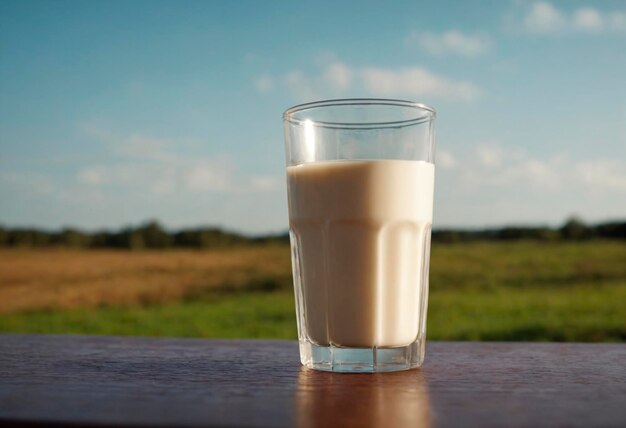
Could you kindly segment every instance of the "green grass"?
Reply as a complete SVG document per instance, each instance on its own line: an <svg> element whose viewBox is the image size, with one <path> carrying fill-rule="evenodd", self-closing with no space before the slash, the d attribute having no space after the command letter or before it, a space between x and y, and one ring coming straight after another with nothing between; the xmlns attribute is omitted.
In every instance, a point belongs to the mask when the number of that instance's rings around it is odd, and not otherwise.
<svg viewBox="0 0 626 428"><path fill-rule="evenodd" d="M497 290L479 290L464 292L445 290L431 292L428 322L428 338L438 340L570 341L626 341L626 310L623 303L626 299L626 285L581 285L567 289L557 288L542 288ZM229 338L271 338L296 339L295 314L292 294L287 292L256 293L226 295L218 300L179 302L162 305L129 308L109 307L88 310L44 311L6 315L0 318L0 331L44 333L78 333L126 335Z"/></svg>
<svg viewBox="0 0 626 428"><path fill-rule="evenodd" d="M258 292L228 295L217 300L176 302L167 304L138 307L106 307L94 309L59 310L28 312L0 316L0 331L9 332L54 333L80 333L122 335L235 338L240 337L296 338L296 330L293 297L290 293L269 293Z"/></svg>
<svg viewBox="0 0 626 428"><path fill-rule="evenodd" d="M428 325L428 338L440 340L569 341L626 341L626 244L605 242L563 243L514 242L510 243L482 243L442 245L433 247ZM296 330L293 297L289 284L282 275L274 279L264 277L261 288L258 281L251 281L249 287L230 289L227 284L216 292L190 294L177 301L139 306L107 306L88 309L46 310L0 314L0 332L64 333L227 338L296 338Z"/></svg>
<svg viewBox="0 0 626 428"><path fill-rule="evenodd" d="M481 290L462 292L451 290L431 293L428 323L428 337L432 339L459 340L545 341L626 341L626 284L614 285L582 284L566 288L552 287L535 287L489 290Z"/></svg>

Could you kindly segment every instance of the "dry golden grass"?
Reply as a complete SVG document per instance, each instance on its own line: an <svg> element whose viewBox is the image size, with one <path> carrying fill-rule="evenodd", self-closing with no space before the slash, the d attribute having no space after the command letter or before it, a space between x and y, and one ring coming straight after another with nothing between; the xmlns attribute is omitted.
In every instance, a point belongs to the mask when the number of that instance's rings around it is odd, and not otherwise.
<svg viewBox="0 0 626 428"><path fill-rule="evenodd" d="M136 252L105 250L86 251L82 250L50 249L0 250L0 313L10 313L28 310L55 308L63 309L109 305L121 306L171 301L190 295L199 294L225 284L236 287L265 278L284 278L290 275L289 251L287 246L258 246L204 251L182 250Z"/></svg>
<svg viewBox="0 0 626 428"><path fill-rule="evenodd" d="M288 244L272 246L246 246L208 251L167 250L149 251L0 249L0 332L61 333L217 337L296 338L296 330ZM626 245L622 242L595 241L583 242L516 242L477 242L449 245L433 244L431 261L429 311L429 338L449 340L501 340L626 341L624 322L626 318Z"/></svg>

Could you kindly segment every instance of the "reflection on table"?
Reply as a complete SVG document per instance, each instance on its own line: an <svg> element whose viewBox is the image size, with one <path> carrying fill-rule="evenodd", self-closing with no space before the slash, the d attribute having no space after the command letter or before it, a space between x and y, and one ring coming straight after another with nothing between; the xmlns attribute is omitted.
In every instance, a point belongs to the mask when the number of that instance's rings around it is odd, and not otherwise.
<svg viewBox="0 0 626 428"><path fill-rule="evenodd" d="M314 427L341 426L386 427L403 426L430 427L431 418L427 382L420 369L394 373L366 374L343 374L323 372L302 368L298 377L298 386L296 396L296 410L297 426L301 428Z"/></svg>

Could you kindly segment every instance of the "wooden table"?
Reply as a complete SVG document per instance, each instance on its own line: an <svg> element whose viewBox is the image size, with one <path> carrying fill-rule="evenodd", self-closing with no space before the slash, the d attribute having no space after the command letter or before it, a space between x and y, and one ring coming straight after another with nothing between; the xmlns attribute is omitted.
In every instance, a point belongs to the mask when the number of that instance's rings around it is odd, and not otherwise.
<svg viewBox="0 0 626 428"><path fill-rule="evenodd" d="M296 342L281 341L170 339L122 337L34 335L0 335L0 422L29 427L44 423L105 426L120 425L147 426L296 426L300 427L361 426L475 426L479 427L522 426L626 426L626 344L466 343L431 342L427 344L426 362L422 369L388 374L337 374L312 371L299 367Z"/></svg>

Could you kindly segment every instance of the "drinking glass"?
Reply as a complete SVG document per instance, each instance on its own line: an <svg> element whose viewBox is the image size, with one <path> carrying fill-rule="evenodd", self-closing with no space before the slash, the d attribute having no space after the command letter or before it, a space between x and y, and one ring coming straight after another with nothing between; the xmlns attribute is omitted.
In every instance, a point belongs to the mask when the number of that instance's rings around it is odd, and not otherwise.
<svg viewBox="0 0 626 428"><path fill-rule="evenodd" d="M415 102L379 99L345 99L315 102L296 106L286 110L283 116L285 137L289 210L289 229L301 364L309 368L339 372L376 372L404 370L421 366L424 359L428 292L429 261L434 187L434 109Z"/></svg>

